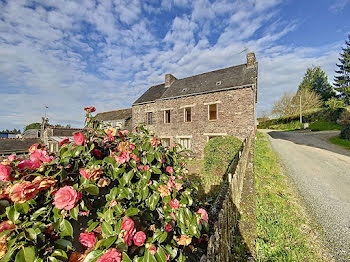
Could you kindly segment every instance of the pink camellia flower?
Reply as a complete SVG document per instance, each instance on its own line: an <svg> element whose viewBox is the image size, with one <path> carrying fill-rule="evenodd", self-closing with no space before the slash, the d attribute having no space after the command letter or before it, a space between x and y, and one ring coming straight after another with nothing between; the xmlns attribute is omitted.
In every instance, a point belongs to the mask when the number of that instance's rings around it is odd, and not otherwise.
<svg viewBox="0 0 350 262"><path fill-rule="evenodd" d="M113 200L111 201L109 206L112 207L116 206L118 203L116 200Z"/></svg>
<svg viewBox="0 0 350 262"><path fill-rule="evenodd" d="M174 173L173 172L173 168L171 166L167 166L166 168L166 172L168 172L170 174Z"/></svg>
<svg viewBox="0 0 350 262"><path fill-rule="evenodd" d="M148 249L151 254L154 255L156 254L157 250L156 246L155 245L151 245Z"/></svg>
<svg viewBox="0 0 350 262"><path fill-rule="evenodd" d="M69 138L65 137L67 138L63 138L59 143L59 146L61 146L69 142Z"/></svg>
<svg viewBox="0 0 350 262"><path fill-rule="evenodd" d="M131 246L132 244L133 237L136 231L136 229L134 228L129 231L127 232L126 233L124 237L124 242L128 245L126 246Z"/></svg>
<svg viewBox="0 0 350 262"><path fill-rule="evenodd" d="M18 163L17 167L20 169L32 169L33 167L33 162L30 160L24 160L20 161L20 163Z"/></svg>
<svg viewBox="0 0 350 262"><path fill-rule="evenodd" d="M11 168L8 166L6 166L2 164L0 164L0 181L5 182L9 182L10 178Z"/></svg>
<svg viewBox="0 0 350 262"><path fill-rule="evenodd" d="M101 159L103 158L103 156L100 150L96 149L93 149L92 153L93 153L96 158Z"/></svg>
<svg viewBox="0 0 350 262"><path fill-rule="evenodd" d="M8 155L8 160L12 162L13 161L17 159L17 156L13 154L9 156Z"/></svg>
<svg viewBox="0 0 350 262"><path fill-rule="evenodd" d="M171 211L170 215L176 222L176 217L174 213L172 212Z"/></svg>
<svg viewBox="0 0 350 262"><path fill-rule="evenodd" d="M143 166L143 171L148 171L150 167L148 165L144 165L146 166Z"/></svg>
<svg viewBox="0 0 350 262"><path fill-rule="evenodd" d="M171 224L169 223L167 223L164 227L164 231L167 232L171 232L173 228Z"/></svg>
<svg viewBox="0 0 350 262"><path fill-rule="evenodd" d="M31 182L27 181L22 181L12 186L9 190L9 196L12 202L17 203L23 203L32 199L36 196L39 191L38 186L39 188L38 184L32 184Z"/></svg>
<svg viewBox="0 0 350 262"><path fill-rule="evenodd" d="M88 171L86 169L82 168L79 170L80 175L81 175L87 179L89 179L90 175Z"/></svg>
<svg viewBox="0 0 350 262"><path fill-rule="evenodd" d="M168 187L173 188L175 188L175 177L173 176L171 176L168 181Z"/></svg>
<svg viewBox="0 0 350 262"><path fill-rule="evenodd" d="M31 152L30 159L30 160L34 162L34 161L41 160L41 158L48 156L48 152L45 150L38 149L36 150L32 153Z"/></svg>
<svg viewBox="0 0 350 262"><path fill-rule="evenodd" d="M124 131L119 131L118 135L121 137L125 135L125 136L129 134L129 130L122 130Z"/></svg>
<svg viewBox="0 0 350 262"><path fill-rule="evenodd" d="M89 248L94 246L96 242L96 238L94 233L81 233L79 237L79 240L82 245Z"/></svg>
<svg viewBox="0 0 350 262"><path fill-rule="evenodd" d="M130 156L128 152L121 152L120 155L115 157L116 161L120 163L121 164L123 164L129 161L130 160Z"/></svg>
<svg viewBox="0 0 350 262"><path fill-rule="evenodd" d="M140 158L136 155L132 153L131 155L130 153L130 158L135 160L136 163L139 163L140 162Z"/></svg>
<svg viewBox="0 0 350 262"><path fill-rule="evenodd" d="M85 138L84 137L82 133L80 132L78 132L74 134L73 138L76 145L83 145L84 143Z"/></svg>
<svg viewBox="0 0 350 262"><path fill-rule="evenodd" d="M172 199L169 203L169 204L172 208L177 209L179 208L179 201L176 199Z"/></svg>
<svg viewBox="0 0 350 262"><path fill-rule="evenodd" d="M79 211L79 215L84 216L88 216L90 212L90 210L86 210L88 211Z"/></svg>
<svg viewBox="0 0 350 262"><path fill-rule="evenodd" d="M131 231L134 227L134 221L130 218L125 218L122 223L121 228L121 230L125 230L127 232Z"/></svg>
<svg viewBox="0 0 350 262"><path fill-rule="evenodd" d="M40 147L41 146L37 143L32 145L31 145L28 151L30 152L28 153L32 153Z"/></svg>
<svg viewBox="0 0 350 262"><path fill-rule="evenodd" d="M69 210L75 207L76 204L80 199L82 195L79 191L79 193L71 186L64 186L57 191L54 196L54 204L56 208L61 209Z"/></svg>
<svg viewBox="0 0 350 262"><path fill-rule="evenodd" d="M97 111L96 110L96 108L92 106L88 106L90 107L85 107L84 110L90 113Z"/></svg>
<svg viewBox="0 0 350 262"><path fill-rule="evenodd" d="M114 248L111 249L97 260L97 262L121 262L122 258L122 254L119 252Z"/></svg>
<svg viewBox="0 0 350 262"><path fill-rule="evenodd" d="M207 210L202 209L204 208L199 208L199 211L198 209L197 214L199 214L201 218L202 219L208 223L208 215L206 211ZM200 223L203 224L202 220L200 220Z"/></svg>
<svg viewBox="0 0 350 262"><path fill-rule="evenodd" d="M133 241L136 246L140 246L143 245L146 239L146 236L144 232L140 231L139 231L134 235L133 240Z"/></svg>

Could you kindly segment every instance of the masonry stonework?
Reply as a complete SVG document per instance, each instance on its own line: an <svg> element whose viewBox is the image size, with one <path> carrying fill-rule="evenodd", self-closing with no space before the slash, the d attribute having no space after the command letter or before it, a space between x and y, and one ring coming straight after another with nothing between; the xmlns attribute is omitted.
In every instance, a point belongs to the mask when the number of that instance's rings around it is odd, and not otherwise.
<svg viewBox="0 0 350 262"><path fill-rule="evenodd" d="M133 121L133 126L146 122L146 112L152 112L153 117L153 121L151 125L146 125L148 129L161 138L169 138L171 144L178 143L181 137L190 138L191 148L195 156L202 157L204 148L210 137L217 136L233 135L243 140L255 127L255 86L211 93L178 98L177 99L159 100L152 103L138 105L134 105L132 109ZM218 116L216 120L209 120L208 117L209 112L208 107L210 103L217 103ZM191 107L191 122L185 122L185 107ZM171 114L171 119L170 123L164 123L164 110L170 110Z"/></svg>

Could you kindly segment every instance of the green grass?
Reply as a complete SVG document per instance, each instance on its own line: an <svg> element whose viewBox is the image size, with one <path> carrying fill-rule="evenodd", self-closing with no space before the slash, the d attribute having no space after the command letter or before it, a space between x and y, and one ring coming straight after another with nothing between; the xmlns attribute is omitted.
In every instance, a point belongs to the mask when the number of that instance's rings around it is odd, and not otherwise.
<svg viewBox="0 0 350 262"><path fill-rule="evenodd" d="M315 233L310 221L305 213L303 208L297 195L286 176L282 172L277 155L271 149L265 135L258 132L255 148L255 178L257 198L257 228L258 236L257 241L258 261L329 261L328 255L323 255L318 241L316 241Z"/></svg>
<svg viewBox="0 0 350 262"><path fill-rule="evenodd" d="M340 130L343 128L340 125L334 122L324 121L317 121L311 124L310 123L309 129L313 131L319 131L336 130Z"/></svg>
<svg viewBox="0 0 350 262"><path fill-rule="evenodd" d="M334 144L339 145L349 150L350 150L350 140L343 139L338 137L333 137L329 139L330 142Z"/></svg>

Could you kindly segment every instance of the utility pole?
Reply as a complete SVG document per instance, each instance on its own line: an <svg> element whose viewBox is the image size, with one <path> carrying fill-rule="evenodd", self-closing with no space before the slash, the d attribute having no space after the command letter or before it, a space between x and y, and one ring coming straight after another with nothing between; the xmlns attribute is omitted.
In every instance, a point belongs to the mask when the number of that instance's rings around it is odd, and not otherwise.
<svg viewBox="0 0 350 262"><path fill-rule="evenodd" d="M299 95L300 100L299 98L299 100L300 104L299 102L300 106L300 124L302 124L302 102L301 98L302 100L301 95Z"/></svg>
<svg viewBox="0 0 350 262"><path fill-rule="evenodd" d="M45 120L47 117L47 112L48 106L45 106Z"/></svg>

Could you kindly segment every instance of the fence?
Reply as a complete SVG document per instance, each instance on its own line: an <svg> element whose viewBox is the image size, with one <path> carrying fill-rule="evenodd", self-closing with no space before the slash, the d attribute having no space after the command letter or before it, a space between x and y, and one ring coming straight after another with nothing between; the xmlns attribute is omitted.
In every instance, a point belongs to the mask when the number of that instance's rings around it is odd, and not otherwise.
<svg viewBox="0 0 350 262"><path fill-rule="evenodd" d="M207 255L201 258L201 262L209 262L218 261L222 262L226 261L230 261L231 252L234 242L234 235L240 215L242 201L244 199L241 198L244 187L246 187L248 193L254 197L247 197L245 194L244 198L249 198L253 203L251 203L255 213L255 202L254 179L253 163L254 155L254 133L252 132L244 141L240 150L236 155L226 173L226 181L223 186L215 204L213 206L211 213L217 215L217 221L214 225L214 232L210 238L208 244ZM256 255L255 241L256 231L256 219L249 227L251 231L249 240L245 243L248 247L252 256L252 261ZM241 232L243 238L245 233Z"/></svg>

